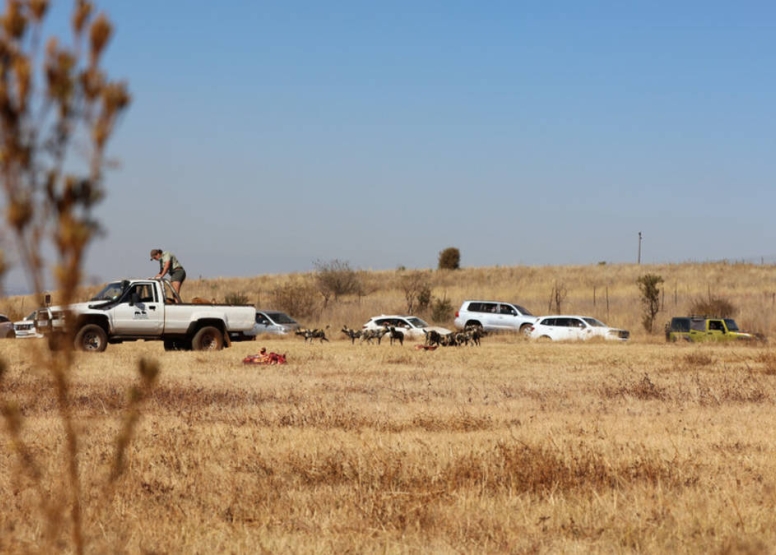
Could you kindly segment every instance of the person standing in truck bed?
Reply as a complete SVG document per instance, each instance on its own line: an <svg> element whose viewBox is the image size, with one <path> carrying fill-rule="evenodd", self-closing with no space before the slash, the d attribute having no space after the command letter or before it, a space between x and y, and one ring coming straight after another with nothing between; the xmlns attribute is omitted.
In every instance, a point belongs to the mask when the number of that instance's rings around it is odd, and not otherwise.
<svg viewBox="0 0 776 555"><path fill-rule="evenodd" d="M164 275L169 273L171 284L179 297L181 287L186 278L186 274L185 270L180 263L175 255L170 252L159 249L153 249L151 252L151 260L158 260L160 264L160 270L155 279L163 278Z"/></svg>

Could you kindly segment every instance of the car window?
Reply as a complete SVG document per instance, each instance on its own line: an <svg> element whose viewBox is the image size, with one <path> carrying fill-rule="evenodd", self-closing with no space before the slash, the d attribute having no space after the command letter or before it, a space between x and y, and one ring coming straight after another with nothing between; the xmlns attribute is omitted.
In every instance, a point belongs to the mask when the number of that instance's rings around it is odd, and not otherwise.
<svg viewBox="0 0 776 555"><path fill-rule="evenodd" d="M276 323L281 324L296 324L297 322L287 314L282 312L267 313Z"/></svg>
<svg viewBox="0 0 776 555"><path fill-rule="evenodd" d="M693 319L690 324L691 330L696 331L705 331L705 320L703 319Z"/></svg>
<svg viewBox="0 0 776 555"><path fill-rule="evenodd" d="M500 313L506 315L515 315L517 314L514 308L508 305L504 304L501 304L499 309Z"/></svg>
<svg viewBox="0 0 776 555"><path fill-rule="evenodd" d="M256 312L256 322L257 324L266 325L270 325L271 323L269 319L264 314Z"/></svg>
<svg viewBox="0 0 776 555"><path fill-rule="evenodd" d="M11 320L6 316L4 315L0 315L0 322L5 323L3 322L8 322Z"/></svg>
<svg viewBox="0 0 776 555"><path fill-rule="evenodd" d="M583 318L584 322L593 327L607 327L604 323L594 318Z"/></svg>
<svg viewBox="0 0 776 555"><path fill-rule="evenodd" d="M558 325L557 322L557 318L544 318L540 323L541 325L550 326L554 326Z"/></svg>
<svg viewBox="0 0 776 555"><path fill-rule="evenodd" d="M736 332L740 331L736 323L733 319L726 319L724 320L727 326L727 329L732 332L734 331Z"/></svg>
<svg viewBox="0 0 776 555"><path fill-rule="evenodd" d="M517 310L521 314L527 316L533 316L533 314L528 310L522 306L513 303L513 305Z"/></svg>
<svg viewBox="0 0 776 555"><path fill-rule="evenodd" d="M724 331L724 328L721 320L709 320L708 325L708 329L714 331Z"/></svg>
<svg viewBox="0 0 776 555"><path fill-rule="evenodd" d="M411 317L406 320L411 324L411 326L418 328L422 328L429 327L427 323L421 319L416 317Z"/></svg>

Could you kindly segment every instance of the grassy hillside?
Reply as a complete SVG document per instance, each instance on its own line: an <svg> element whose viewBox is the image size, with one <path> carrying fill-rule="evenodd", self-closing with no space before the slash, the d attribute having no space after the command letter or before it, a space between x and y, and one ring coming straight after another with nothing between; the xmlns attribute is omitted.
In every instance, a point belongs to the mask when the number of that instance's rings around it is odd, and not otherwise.
<svg viewBox="0 0 776 555"><path fill-rule="evenodd" d="M656 265L633 264L573 266L534 266L467 268L456 271L423 271L420 279L429 284L433 298L449 300L454 312L465 299L507 300L523 305L537 315L552 313L550 301L554 287L565 289L566 295L562 307L563 312L595 316L613 326L630 329L635 340L651 340L641 325L643 310L636 281L640 275L650 273L662 276L662 309L656 320L655 339L660 339L663 324L673 316L688 314L694 301L711 297L727 299L738 309L735 316L741 328L774 336L776 322L772 316L776 303L776 267L769 265L718 262ZM241 278L190 279L183 286L184 301L197 296L222 302L231 294L241 294L258 307L288 309L277 302L277 292L283 288L300 291L310 296L303 303L309 310L302 314L290 313L307 326L340 328L344 323L354 328L361 325L371 316L383 313L407 313L407 305L403 284L417 271L409 270L359 271L362 295L347 295L326 304L317 290L314 273L265 275ZM0 310L19 318L36 307L31 297L16 297L3 300ZM452 311L439 324L452 327ZM420 311L420 315L431 321L431 310ZM97 288L83 292L85 298Z"/></svg>

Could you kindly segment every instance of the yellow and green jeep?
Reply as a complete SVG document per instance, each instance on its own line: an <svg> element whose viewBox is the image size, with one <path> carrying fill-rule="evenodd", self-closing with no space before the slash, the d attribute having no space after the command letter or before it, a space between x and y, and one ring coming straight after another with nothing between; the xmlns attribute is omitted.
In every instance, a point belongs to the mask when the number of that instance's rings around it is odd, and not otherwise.
<svg viewBox="0 0 776 555"><path fill-rule="evenodd" d="M666 326L666 340L674 342L678 340L682 340L694 342L714 341L763 340L759 335L740 331L735 321L731 318L694 317L674 317Z"/></svg>

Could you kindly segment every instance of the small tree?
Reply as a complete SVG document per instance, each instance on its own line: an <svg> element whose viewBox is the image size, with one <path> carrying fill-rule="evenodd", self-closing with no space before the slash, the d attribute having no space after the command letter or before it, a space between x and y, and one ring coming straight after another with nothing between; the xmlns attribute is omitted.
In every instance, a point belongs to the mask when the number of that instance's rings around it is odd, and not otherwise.
<svg viewBox="0 0 776 555"><path fill-rule="evenodd" d="M440 270L456 270L460 268L460 257L461 257L459 249L454 247L448 247L439 253L438 268Z"/></svg>
<svg viewBox="0 0 776 555"><path fill-rule="evenodd" d="M311 283L296 282L284 284L273 289L270 295L274 307L284 311L296 318L308 318L313 316L316 312L318 305L318 298L316 289Z"/></svg>
<svg viewBox="0 0 776 555"><path fill-rule="evenodd" d="M335 259L327 262L319 261L313 262L316 269L316 281L319 291L324 298L324 309L328 304L329 300L333 297L335 301L341 296L349 294L356 294L360 292L361 288L361 282L359 274L351 268L348 262Z"/></svg>
<svg viewBox="0 0 776 555"><path fill-rule="evenodd" d="M661 276L654 274L646 274L641 276L637 279L637 283L642 296L641 301L644 306L645 313L642 320L643 326L648 333L652 333L653 329L654 320L660 309L660 292L659 285L665 281Z"/></svg>
<svg viewBox="0 0 776 555"><path fill-rule="evenodd" d="M562 311L562 305L567 295L567 290L564 284L556 281L553 286L550 297L548 308L549 312L553 312L554 307L554 314L560 314Z"/></svg>
<svg viewBox="0 0 776 555"><path fill-rule="evenodd" d="M432 291L431 285L426 274L422 272L413 272L401 277L401 287L404 292L407 305L407 314L414 314L418 311L423 311L427 309L431 303Z"/></svg>

